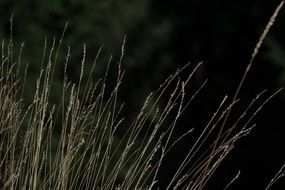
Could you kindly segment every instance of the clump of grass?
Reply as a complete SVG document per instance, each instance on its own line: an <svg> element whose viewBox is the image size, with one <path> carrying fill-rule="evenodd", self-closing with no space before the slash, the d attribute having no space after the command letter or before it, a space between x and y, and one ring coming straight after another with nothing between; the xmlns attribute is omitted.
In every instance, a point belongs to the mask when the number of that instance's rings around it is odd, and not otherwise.
<svg viewBox="0 0 285 190"><path fill-rule="evenodd" d="M174 136L178 120L205 85L206 81L192 94L188 95L186 89L195 73L201 64L194 66L189 64L170 75L160 86L148 96L132 123L127 124L121 111L125 105L118 103L118 96L125 71L122 67L124 53L125 39L122 47L121 56L115 66L117 70L115 83L108 83L109 71L113 61L111 56L107 64L105 75L98 80L93 79L99 57L102 49L99 50L89 71L85 69L86 46L83 47L80 76L77 83L70 82L67 73L70 56L69 46L64 63L58 63L58 52L62 49L61 45L65 31L57 43L55 39L49 49L45 43L40 73L37 79L32 104L24 105L23 94L26 78L28 74L27 68L23 74L20 71L22 44L18 58L14 59L12 34L9 42L2 41L2 48L0 82L0 189L130 189L156 189L160 186L157 177L160 169L163 165L163 160L181 139L191 134L192 128L176 140ZM283 4L283 0L276 10L255 48L251 59L234 97L231 101L225 96L200 135L190 149L171 180L168 184L167 189L203 189L217 168L234 147L237 141L251 132L254 125L252 120L260 110L279 90L268 96L265 91L258 94L235 121L229 125L227 121L232 109L238 102L238 94L255 57L264 39ZM60 90L59 104L51 104L50 99L54 86L54 72L59 64L63 64L63 83ZM268 186L267 189L278 179L284 175L283 166ZM207 139L214 134L218 134L212 144L205 148ZM56 126L60 128L60 133L57 141L55 131ZM160 101L162 97L167 99L165 105ZM228 185L224 184L226 188L235 181L238 175ZM88 79L83 86L83 76ZM120 130L125 134L119 137ZM182 78L182 74L188 73L186 77ZM226 123L230 126L225 128Z"/></svg>

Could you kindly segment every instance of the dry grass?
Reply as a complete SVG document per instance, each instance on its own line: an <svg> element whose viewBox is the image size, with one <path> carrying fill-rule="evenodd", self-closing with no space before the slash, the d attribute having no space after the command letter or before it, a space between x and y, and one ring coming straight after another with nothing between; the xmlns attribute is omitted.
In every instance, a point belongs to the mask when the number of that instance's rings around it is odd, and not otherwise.
<svg viewBox="0 0 285 190"><path fill-rule="evenodd" d="M108 83L109 69L113 61L111 56L107 65L105 74L101 79L94 81L93 76L101 50L99 50L90 70L86 71L85 66L86 46L83 47L80 76L76 84L71 83L67 75L71 48L67 48L67 55L64 63L58 63L58 53L61 49L64 31L62 37L48 48L46 42L43 51L43 59L39 76L37 78L33 101L30 105L24 105L23 94L26 78L29 73L20 71L22 44L19 55L15 59L12 35L9 42L2 41L0 89L0 189L131 189L157 189L159 185L157 176L165 158L176 143L190 134L193 128L177 139L174 138L177 123L180 117L205 85L206 81L198 88L194 94L187 94L186 89L200 64L193 66L189 64L175 72L162 83L159 88L148 96L139 112L129 125L124 121L124 117L121 112L124 107L118 101L118 96L124 73L122 67L125 39L122 47L121 56L117 63L116 83ZM233 123L226 123L231 111L238 101L237 96L257 52L283 4L283 0L270 20L256 47L251 60L235 96L230 102L226 95L200 135L189 150L185 158L169 183L167 189L203 189L214 172L234 147L237 141L248 134L255 125L251 122L264 105L280 91L267 96L265 91L257 95L242 113ZM50 98L53 88L54 74L57 64L64 64L64 75L63 84L60 90L59 104L51 105ZM278 179L284 175L284 165L268 185L267 189ZM218 134L210 147L205 148L207 139L214 134ZM55 140L54 129L59 126L61 130L59 140ZM83 86L82 81L83 76L87 76L87 84ZM167 99L166 105L160 102L162 97ZM118 139L119 131L124 131L124 135ZM235 181L238 175L227 185L225 183L226 188ZM182 78L182 73L188 73L186 78ZM106 89L112 89L110 94ZM56 150L53 148L56 141Z"/></svg>

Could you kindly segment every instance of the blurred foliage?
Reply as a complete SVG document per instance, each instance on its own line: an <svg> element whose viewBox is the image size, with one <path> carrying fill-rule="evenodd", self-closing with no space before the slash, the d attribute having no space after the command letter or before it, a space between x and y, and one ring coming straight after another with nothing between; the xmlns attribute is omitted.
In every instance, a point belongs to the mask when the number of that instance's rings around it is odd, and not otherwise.
<svg viewBox="0 0 285 190"><path fill-rule="evenodd" d="M199 72L198 82L207 77L217 88L231 90L236 83L224 78L232 78L237 82L247 62L256 41L276 4L265 1L235 2L223 1L219 3L210 1L204 2L183 0L166 2L159 0L152 1L148 0L122 0L118 1L110 0L101 1L73 0L62 0L40 1L23 0L23 1L0 1L1 23L0 38L9 38L9 17L14 14L13 24L14 28L13 35L17 42L25 41L23 61L29 62L31 72L38 71L42 54L45 37L47 37L48 47L50 47L54 37L59 38L67 21L69 23L64 40L64 45L60 53L60 62L64 61L67 50L67 45L71 47L70 77L74 81L78 78L83 45L87 43L87 59L90 63L95 57L99 47L104 46L97 73L103 72L110 54L114 55L114 62L118 61L124 35L127 35L126 50L124 66L128 71L126 77L127 85L137 93L128 92L129 101L136 105L139 99L136 94L145 94L159 84L163 78L176 68L184 65L189 61L196 63L200 61L205 61L203 70ZM284 42L276 43L281 37L283 29L278 26L280 32L274 36L275 42L268 43L267 59L274 64L282 60L281 53L277 53ZM279 64L279 68L284 70L285 66ZM211 90L215 96L219 96L216 91ZM272 78L272 83L276 82L276 78ZM127 95L123 94L122 99ZM222 95L226 92L222 90Z"/></svg>
<svg viewBox="0 0 285 190"><path fill-rule="evenodd" d="M155 60L160 63L155 65L148 64L159 49L163 48L169 40L171 25L169 21L159 21L151 18L149 4L151 3L147 0L128 1L130 0L114 1L109 0L103 1L81 1L75 0L71 1L59 0L53 1L1 1L0 3L2 18L0 34L1 38L9 38L10 33L9 28L9 19L12 14L14 15L13 26L13 37L18 42L25 41L25 46L23 56L23 62L29 62L29 68L30 72L39 71L41 57L43 53L45 37L47 37L47 52L51 46L53 38L56 37L57 41L62 32L66 22L68 22L67 32L64 38L64 45L59 56L59 62L64 62L67 50L66 46L71 46L71 55L70 74L71 80L76 80L79 74L80 62L82 55L83 44L87 43L87 62L91 62L95 57L100 46L104 46L103 55L97 71L103 73L106 66L109 55L114 54L114 63L119 58L124 35L127 34L126 54L125 68L129 69L134 68L139 70L136 75L139 78L143 78L143 82L138 84L134 83L130 84L134 90L144 91L148 84L162 79L158 71L164 66L172 62L167 55L161 56L160 60ZM151 67L155 75L148 73L144 73L145 69ZM133 101L137 101L136 97ZM134 78L134 75L129 76ZM28 86L27 88L33 88Z"/></svg>
<svg viewBox="0 0 285 190"><path fill-rule="evenodd" d="M282 42L277 41L275 38L271 37L266 42L267 47L268 49L266 53L265 57L271 61L271 62L279 67L281 71L281 73L279 77L279 81L284 85L285 85L285 48L282 44Z"/></svg>

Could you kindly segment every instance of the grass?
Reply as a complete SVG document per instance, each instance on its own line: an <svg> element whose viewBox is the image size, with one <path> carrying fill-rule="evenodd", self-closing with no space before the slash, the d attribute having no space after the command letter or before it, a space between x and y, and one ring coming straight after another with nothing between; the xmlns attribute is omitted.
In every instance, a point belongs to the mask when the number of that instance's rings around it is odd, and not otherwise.
<svg viewBox="0 0 285 190"><path fill-rule="evenodd" d="M7 189L131 189L158 189L160 182L157 177L164 164L164 159L180 140L186 137L191 138L192 129L175 139L176 126L181 116L206 84L206 80L192 95L186 91L194 74L201 64L193 65L188 64L171 75L162 83L158 89L149 94L141 108L130 124L126 122L123 113L124 105L119 103L118 98L125 70L122 68L125 40L122 46L121 55L117 65L116 80L113 84L108 79L110 70L114 61L110 58L107 64L105 75L98 80L94 80L94 74L102 48L99 50L90 70L85 69L85 58L87 51L85 45L83 49L80 75L76 83L70 82L67 73L70 56L70 50L68 46L65 62L59 63L58 58L65 31L57 43L55 39L49 49L46 42L43 51L43 57L31 104L27 106L23 95L28 69L21 73L21 53L24 45L20 46L19 56L15 56L12 35L12 18L11 21L11 36L9 41L2 40L0 90L0 189ZM238 95L262 43L273 23L284 2L283 0L274 13L259 40L254 50L250 61L232 100L225 96L200 135L195 141L177 170L168 184L166 189L203 189L215 171L241 138L249 134L254 126L253 119L268 101L281 91L267 95L266 90L257 95L234 122L228 122L231 111L238 102ZM61 93L57 104L52 104L50 99L54 86L54 74L58 64L64 65L63 72L63 83L60 89L56 89ZM269 184L267 190L279 179L284 176L284 165ZM224 188L228 188L238 177L239 172ZM209 147L207 142L214 134L214 139ZM162 98L167 99L166 103L161 102ZM87 79L83 84L83 77ZM56 134L59 129L60 133Z"/></svg>

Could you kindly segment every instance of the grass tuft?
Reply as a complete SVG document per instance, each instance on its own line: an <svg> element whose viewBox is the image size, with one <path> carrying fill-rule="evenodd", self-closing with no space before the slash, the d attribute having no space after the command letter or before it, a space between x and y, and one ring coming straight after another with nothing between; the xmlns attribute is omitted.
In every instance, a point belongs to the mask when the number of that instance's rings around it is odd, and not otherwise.
<svg viewBox="0 0 285 190"><path fill-rule="evenodd" d="M11 34L9 42L2 40L0 73L0 189L98 189L103 190L118 189L158 189L159 185L158 177L161 167L164 167L164 159L180 140L186 137L191 139L192 128L178 138L174 135L179 120L181 116L191 104L199 93L206 85L206 81L192 94L188 94L187 89L195 73L202 63L195 65L188 64L171 75L154 91L147 96L140 110L134 118L125 118L123 113L124 105L119 102L118 97L125 72L122 66L126 38L124 38L120 57L115 66L112 65L113 59L111 55L106 67L105 75L95 81L94 76L102 49L101 47L92 63L86 63L87 48L83 45L80 74L77 82L72 83L67 73L70 62L70 47L67 47L67 54L63 63L59 63L58 58L67 25L65 27L60 40L52 40L52 44L49 49L45 40L40 72L35 82L35 89L32 102L27 105L24 95L26 79L29 74L27 65L21 73L21 60L24 43L20 46L19 56L15 58L12 34L13 30L11 16ZM272 26L284 2L282 1L274 13L255 47L250 61L244 73L235 95L231 101L225 96L201 133L192 146L169 182L166 189L187 189L196 190L203 189L213 174L241 138L248 135L255 126L253 120L267 102L275 96L281 89L271 94L266 91L259 93L233 122L228 122L229 115L238 102L238 95L248 73L264 39ZM51 96L55 89L54 72L58 69L57 65L63 65L63 82L60 88L56 89L62 95L57 99L58 103L52 103ZM270 188L277 180L284 176L284 164L266 188ZM226 190L239 176L240 172L225 186ZM116 75L114 83L110 82L109 75ZM111 67L116 67L116 73L109 73ZM85 70L85 64L92 64L91 69ZM129 124L124 120L133 120ZM208 145L213 136L214 140Z"/></svg>

